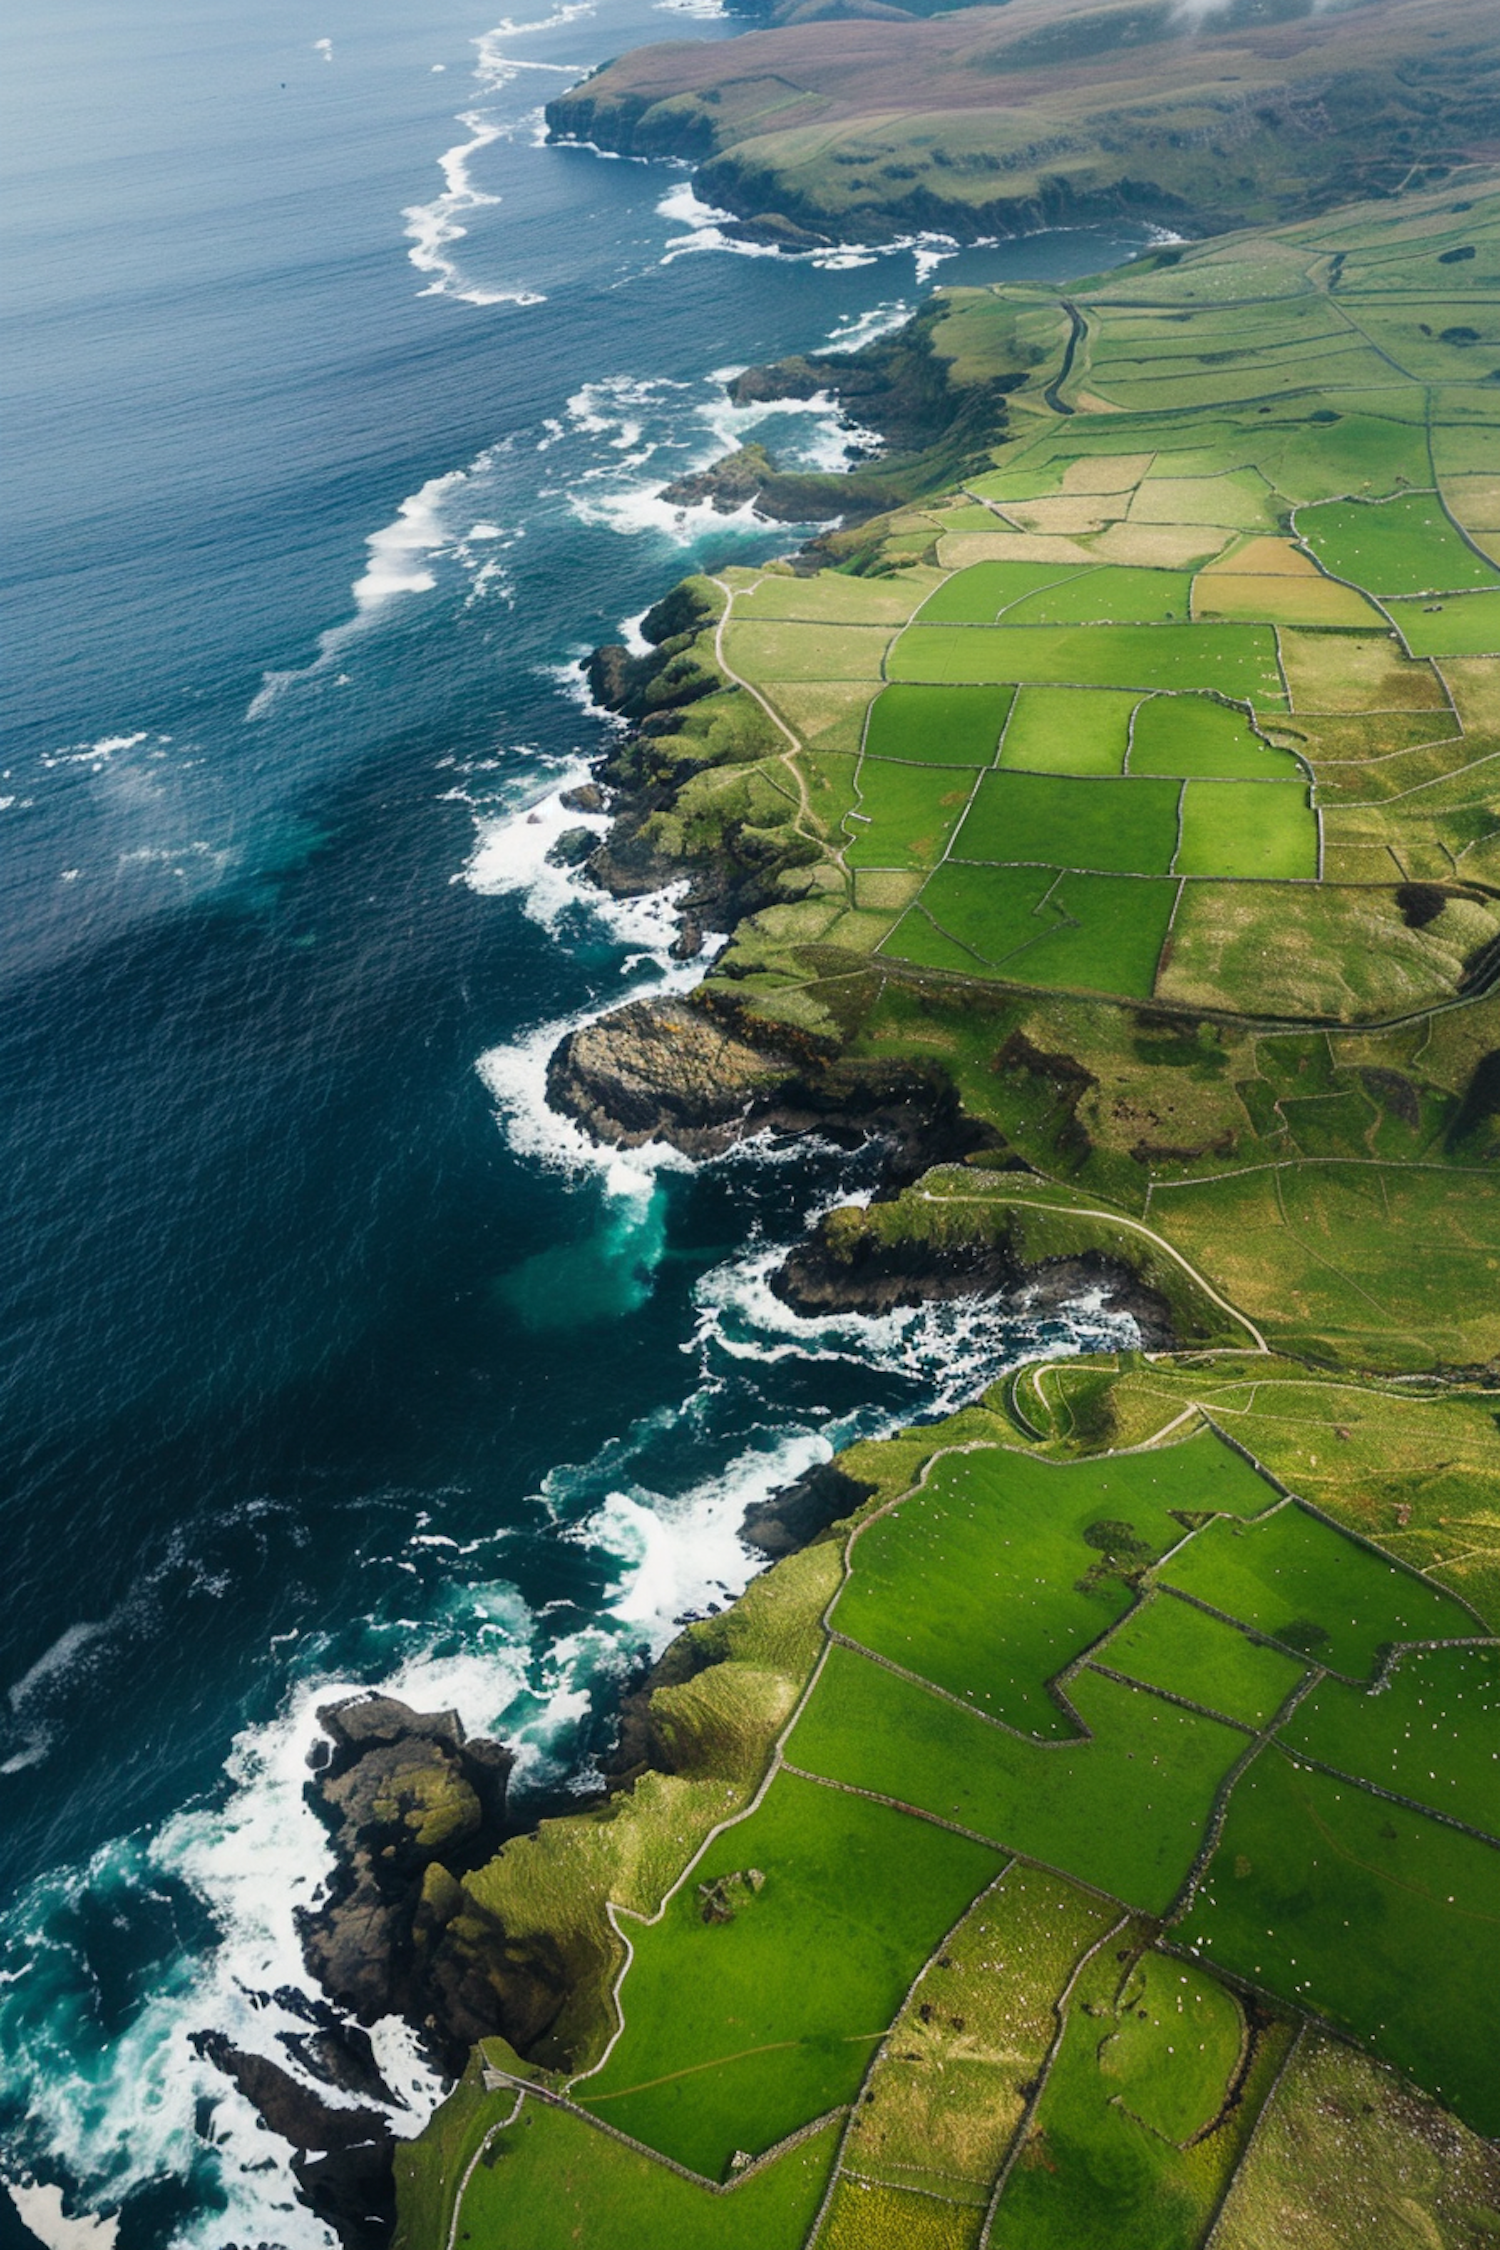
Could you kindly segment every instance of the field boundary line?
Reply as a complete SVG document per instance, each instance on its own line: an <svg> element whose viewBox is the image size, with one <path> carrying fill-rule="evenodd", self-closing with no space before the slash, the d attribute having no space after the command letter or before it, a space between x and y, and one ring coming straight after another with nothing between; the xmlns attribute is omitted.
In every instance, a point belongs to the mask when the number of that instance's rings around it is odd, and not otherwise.
<svg viewBox="0 0 1500 2250"><path fill-rule="evenodd" d="M989 2250L993 2227L1006 2186L1032 2126L1068 2029L1068 2007L1080 1976L1100 1951L1128 1928L1132 1917L1126 1912L1079 1956L1067 1981L1053 2002L1056 2030L993 2187L978 2240L977 2250Z"/></svg>
<svg viewBox="0 0 1500 2250"><path fill-rule="evenodd" d="M1208 2228L1201 2241L1200 2250L1211 2250L1226 2215L1231 2197L1253 2153L1285 2079L1309 2032L1309 2019L1300 2013L1286 2052L1267 2091L1251 2130L1223 2188Z"/></svg>

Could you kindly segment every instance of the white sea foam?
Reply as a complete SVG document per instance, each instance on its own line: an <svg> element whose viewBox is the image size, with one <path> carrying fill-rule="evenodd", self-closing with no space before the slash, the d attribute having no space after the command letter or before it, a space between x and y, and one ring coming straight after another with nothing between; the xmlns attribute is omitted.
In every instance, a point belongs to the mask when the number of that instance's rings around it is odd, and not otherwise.
<svg viewBox="0 0 1500 2250"><path fill-rule="evenodd" d="M333 42L331 38L324 37L313 42L313 51L319 54L325 62L331 63L333 59Z"/></svg>
<svg viewBox="0 0 1500 2250"><path fill-rule="evenodd" d="M44 2250L113 2250L118 2237L117 2216L67 2216L64 2211L62 2190L56 2186L4 2183L21 2220Z"/></svg>

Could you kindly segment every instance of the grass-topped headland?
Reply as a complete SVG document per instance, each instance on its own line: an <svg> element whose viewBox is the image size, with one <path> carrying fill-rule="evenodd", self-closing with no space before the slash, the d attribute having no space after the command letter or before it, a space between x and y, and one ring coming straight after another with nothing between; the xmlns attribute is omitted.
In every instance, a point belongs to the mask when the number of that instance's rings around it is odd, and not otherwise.
<svg viewBox="0 0 1500 2250"><path fill-rule="evenodd" d="M496 2242L551 2240L558 2207L591 2243L735 2241L756 2208L761 2242L876 2244L913 2208L957 2242L1104 2241L1126 2211L1144 2244L1198 2245L1221 2208L1256 2205L1301 2097L1293 2056L1325 2052L1306 2027L1327 2022L1350 2042L1348 2086L1397 2087L1357 2051L1406 2076L1404 2127L1417 2147L1445 2104L1456 2171L1402 2170L1425 2213L1448 2191L1482 2206L1494 2179L1478 2140L1500 2125L1500 2087L1481 2025L1500 1920L1500 1855L1489 1735L1500 1650L1500 1524L1453 1513L1494 1468L1496 1392L1352 1385L1276 1355L1235 1349L1156 1363L1135 1355L1026 1368L958 1418L847 1455L855 1513L769 1573L728 1617L692 1628L649 1699L661 1759L606 1805L513 1840L468 1886L517 1934L539 1916L578 1931L570 2009L527 2064L500 2041L399 2166L406 2243L480 2226Z"/></svg>
<svg viewBox="0 0 1500 2250"><path fill-rule="evenodd" d="M1493 141L1499 56L1486 0L1368 0L1351 7L1229 5L1220 10L1076 0L1011 0L1011 5L945 11L920 22L893 6L864 22L798 19L723 45L680 43L634 50L547 104L551 135L624 153L695 160L702 197L736 215L754 237L798 249L829 240L876 241L932 229L963 239L1126 216L1202 229L1272 222L1374 192L1388 194L1447 174Z"/></svg>

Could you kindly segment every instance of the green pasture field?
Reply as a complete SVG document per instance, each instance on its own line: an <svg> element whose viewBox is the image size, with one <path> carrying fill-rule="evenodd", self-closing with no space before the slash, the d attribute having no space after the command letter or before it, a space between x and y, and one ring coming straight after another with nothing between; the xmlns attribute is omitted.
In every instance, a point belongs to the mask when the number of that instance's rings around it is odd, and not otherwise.
<svg viewBox="0 0 1500 2250"><path fill-rule="evenodd" d="M919 899L880 950L915 965L977 973L986 965L1024 984L1110 993L1129 998L1148 998L1153 991L1159 957L1178 891L1176 881L950 862L934 871Z"/></svg>
<svg viewBox="0 0 1500 2250"><path fill-rule="evenodd" d="M1236 574L1229 570L1201 574L1194 582L1193 613L1196 618L1258 619L1268 623L1292 627L1378 629L1384 621L1370 597L1338 581L1310 576Z"/></svg>
<svg viewBox="0 0 1500 2250"><path fill-rule="evenodd" d="M1195 1967L1146 1953L1121 1968L1114 1946L1106 1946L1086 1965L1070 2000L1064 2038L1046 2082L1030 2137L1006 2183L990 2238L997 2250L1119 2250L1196 2250L1246 2142L1290 2033L1280 2024L1273 2026L1243 2099L1218 2129L1193 2146L1181 2145L1212 2122L1227 2101L1247 2031L1239 2004L1229 1992Z"/></svg>
<svg viewBox="0 0 1500 2250"><path fill-rule="evenodd" d="M1222 624L1090 627L947 627L916 624L907 628L890 650L885 665L889 678L918 681L995 681L1158 690L1210 690L1267 708L1285 707L1271 629L1251 624Z"/></svg>
<svg viewBox="0 0 1500 2250"><path fill-rule="evenodd" d="M1173 781L1063 776L1002 770L982 776L972 807L953 848L956 858L972 862L1039 864L1105 873L1166 875L1177 847L1179 786Z"/></svg>
<svg viewBox="0 0 1500 2250"><path fill-rule="evenodd" d="M1321 1683L1296 1711L1281 1737L1289 1748L1500 1837L1500 1647L1481 1647L1412 1652L1402 1656L1388 1680L1372 1693L1331 1679Z"/></svg>
<svg viewBox="0 0 1500 2250"><path fill-rule="evenodd" d="M1001 749L1000 766L1038 772L1078 775L1118 775L1123 772L1131 715L1137 700L1131 693L1031 686L1018 690Z"/></svg>
<svg viewBox="0 0 1500 2250"><path fill-rule="evenodd" d="M1381 597L1500 587L1500 570L1470 548L1448 519L1437 494L1428 490L1374 503L1335 501L1298 511L1296 530L1328 571Z"/></svg>
<svg viewBox="0 0 1500 2250"><path fill-rule="evenodd" d="M634 1958L620 1991L626 2027L602 2071L574 2085L574 2098L615 2126L711 2178L722 2178L736 2150L759 2152L853 2094L919 1966L999 1867L997 1854L968 1839L858 1798L781 1773L755 1812L717 1837L656 1924L629 1929ZM763 1872L764 1886L743 1896L730 1923L703 1922L698 1883L749 1868Z"/></svg>
<svg viewBox="0 0 1500 2250"><path fill-rule="evenodd" d="M1138 1608L1097 1655L1097 1662L1147 1685L1160 1687L1256 1729L1265 1728L1306 1671L1303 1662L1251 1638L1237 1628L1187 1602L1161 1592Z"/></svg>
<svg viewBox="0 0 1500 2250"><path fill-rule="evenodd" d="M1058 1740L1075 1733L1045 1685L1128 1609L1134 1593L1128 1577L1178 1543L1185 1528L1174 1511L1225 1510L1238 1521L1271 1505L1274 1490L1233 1450L1205 1432L1180 1445L1144 1454L1063 1466L995 1448L949 1455L929 1472L924 1485L855 1536L849 1574L832 1612L833 1629L946 1689L987 1715L1023 1731Z"/></svg>
<svg viewBox="0 0 1500 2250"><path fill-rule="evenodd" d="M1212 1522L1162 1567L1161 1580L1351 1679L1369 1679L1385 1649L1400 1642L1470 1638L1477 1629L1472 1615L1446 1592L1388 1561L1292 1501L1257 1523Z"/></svg>
<svg viewBox="0 0 1500 2250"><path fill-rule="evenodd" d="M1218 1788L1247 1743L1244 1733L1092 1672L1080 1672L1068 1691L1090 1738L1051 1744L1023 1740L864 1656L835 1643L786 1750L792 1764L954 1822L1155 1915L1166 1914L1191 1867Z"/></svg>
<svg viewBox="0 0 1500 2250"><path fill-rule="evenodd" d="M1023 2084L1041 2071L1057 2029L1055 2005L1079 1958L1118 1919L1115 1907L1026 1862L1013 1862L992 1889L984 1893L921 1976L892 2029L852 2121L841 2161L861 2178L965 2200L982 2210L1025 2107Z"/></svg>
<svg viewBox="0 0 1500 2250"><path fill-rule="evenodd" d="M1268 472L1288 499L1299 506L1352 493L1378 499L1405 485L1423 485L1431 476L1425 432L1419 425L1362 413L1343 413L1332 423L1314 424L1307 418L1273 433L1257 434L1256 446Z"/></svg>
<svg viewBox="0 0 1500 2250"><path fill-rule="evenodd" d="M855 868L919 868L931 866L940 858L972 792L975 778L972 769L897 763L866 757L861 762L856 781L859 803L844 816L845 858Z"/></svg>
<svg viewBox="0 0 1500 2250"><path fill-rule="evenodd" d="M862 742L866 713L877 688L872 682L773 683L769 698L807 748L835 752L858 752Z"/></svg>
<svg viewBox="0 0 1500 2250"><path fill-rule="evenodd" d="M1174 870L1184 875L1259 880L1316 879L1318 862L1317 830L1306 783L1200 780L1187 782L1183 794L1180 841Z"/></svg>
<svg viewBox="0 0 1500 2250"><path fill-rule="evenodd" d="M990 561L970 565L955 572L929 595L920 612L923 623L992 624L1003 609L1027 596L1080 575L1092 574L1096 567L1086 563L1072 565L1036 561ZM990 514L986 528L999 533L1009 527Z"/></svg>
<svg viewBox="0 0 1500 2250"><path fill-rule="evenodd" d="M864 745L867 756L903 761L975 766L992 764L1013 703L1013 691L1003 687L921 686L893 685L884 688L871 706Z"/></svg>
<svg viewBox="0 0 1500 2250"><path fill-rule="evenodd" d="M860 807L856 781L858 767L857 754L803 750L797 754L807 788L809 809L825 833L843 840L845 815Z"/></svg>
<svg viewBox="0 0 1500 2250"><path fill-rule="evenodd" d="M1273 1748L1262 1753L1234 1787L1220 1844L1176 1937L1210 1965L1318 2012L1350 2030L1484 2135L1500 2133L1500 2045L1494 2037L1494 1994L1500 1987L1500 1850L1340 1779L1303 1767Z"/></svg>
<svg viewBox="0 0 1500 2250"><path fill-rule="evenodd" d="M938 2200L923 2190L905 2190L844 2176L837 2185L827 2219L817 2237L815 2250L978 2250L984 2210Z"/></svg>
<svg viewBox="0 0 1500 2250"><path fill-rule="evenodd" d="M1453 1169L1327 1162L1255 1169L1202 1184L1157 1183L1152 1221L1275 1338L1349 1361L1419 1371L1436 1365L1480 1366L1500 1352L1500 1310L1493 1281L1500 1249L1500 1206L1478 1175Z"/></svg>
<svg viewBox="0 0 1500 2250"><path fill-rule="evenodd" d="M1026 596L1005 611L1006 624L1063 625L1077 623L1148 624L1189 618L1192 580L1188 574L1163 570L1106 565Z"/></svg>
<svg viewBox="0 0 1500 2250"><path fill-rule="evenodd" d="M1204 695L1156 695L1138 704L1131 729L1127 769L1132 776L1237 779L1297 778L1301 769L1290 753L1272 747L1254 732L1244 711Z"/></svg>
<svg viewBox="0 0 1500 2250"><path fill-rule="evenodd" d="M801 2250L818 2210L837 2147L842 2120L836 2120L723 2195L714 2195L563 2109L530 2097L515 2122L493 2136L464 2193L458 2237L506 2250L633 2250L654 2243L680 2250Z"/></svg>
<svg viewBox="0 0 1500 2250"><path fill-rule="evenodd" d="M735 671L757 682L831 682L880 678L883 655L892 639L892 628L818 622L730 622L722 635L726 657Z"/></svg>
<svg viewBox="0 0 1500 2250"><path fill-rule="evenodd" d="M1406 657L1388 633L1382 636L1283 629L1280 635L1281 657L1291 694L1293 712L1323 714L1446 709L1446 699L1429 663Z"/></svg>
<svg viewBox="0 0 1500 2250"><path fill-rule="evenodd" d="M1308 2031L1284 2073L1231 2188L1212 2240L1218 2250L1363 2250L1427 2250L1492 2241L1500 2202L1500 2155L1384 2067L1340 2041Z"/></svg>
<svg viewBox="0 0 1500 2250"><path fill-rule="evenodd" d="M766 575L755 586L736 588L733 611L735 623L777 620L807 620L821 625L835 621L851 624L884 625L905 623L932 591L935 573L927 569L887 574L875 580L830 572L821 573L816 581L789 575Z"/></svg>
<svg viewBox="0 0 1500 2250"><path fill-rule="evenodd" d="M1386 604L1408 650L1415 656L1482 655L1500 653L1500 590L1457 596L1438 606L1411 598L1393 600Z"/></svg>
<svg viewBox="0 0 1500 2250"><path fill-rule="evenodd" d="M963 965L970 974L983 962L998 967L1019 955L1029 963L1031 952L1062 925L1062 909L1048 898L1058 887L1058 871L1043 867L977 870L947 863L930 877L917 906L908 913L895 936L882 950L932 966L948 965L946 952L940 947L928 957L909 949L912 943L923 946L922 925L950 933L965 950Z"/></svg>

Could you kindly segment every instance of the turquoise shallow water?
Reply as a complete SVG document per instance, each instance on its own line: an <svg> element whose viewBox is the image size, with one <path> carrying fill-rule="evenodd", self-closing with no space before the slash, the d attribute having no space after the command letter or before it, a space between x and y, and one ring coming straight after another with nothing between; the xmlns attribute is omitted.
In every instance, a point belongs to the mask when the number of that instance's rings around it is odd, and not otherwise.
<svg viewBox="0 0 1500 2250"><path fill-rule="evenodd" d="M870 1172L834 1151L765 1152L708 1169L600 1161L544 1111L539 1075L559 1026L663 977L667 909L604 910L544 863L559 790L604 739L570 668L691 563L774 552L787 535L664 509L658 487L750 428L806 460L840 456L828 414L730 415L715 371L872 329L940 278L1093 270L1124 246L1097 236L1045 237L931 265L907 252L821 264L728 254L681 173L537 146L539 102L594 60L651 36L724 37L724 23L617 0L493 26L455 4L92 8L69 0L9 24L6 315L0 1075L8 1254L0 1271L5 1589L0 1637L0 2166L120 2218L120 2244L322 2243L274 2148L188 2043L211 2023L280 2056L297 1962L290 1917L324 1864L299 1788L315 1703L333 1682L385 1681L518 1739L530 1788L585 1772L622 1670L751 1568L734 1534L743 1505L843 1439L963 1396L1025 1338L967 1307L806 1331L775 1307L763 1277L812 1208ZM382 2047L418 2118L432 2085L393 2026Z"/></svg>

